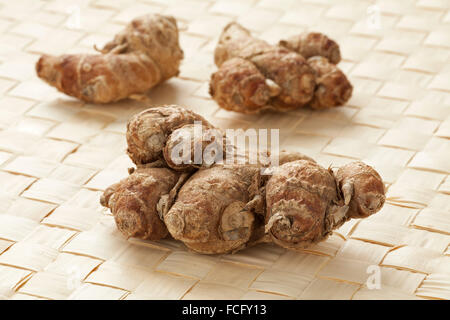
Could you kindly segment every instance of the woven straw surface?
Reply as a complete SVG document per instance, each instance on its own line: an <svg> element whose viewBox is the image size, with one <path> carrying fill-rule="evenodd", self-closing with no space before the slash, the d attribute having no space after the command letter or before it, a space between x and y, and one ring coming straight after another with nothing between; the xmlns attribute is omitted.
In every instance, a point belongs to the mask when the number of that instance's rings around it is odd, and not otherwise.
<svg viewBox="0 0 450 320"><path fill-rule="evenodd" d="M381 0L377 1L293 0L170 1L82 0L1 0L0 8L0 297L8 299L360 299L450 299L450 89L450 2L446 0ZM99 205L99 195L108 185L126 176L131 163L125 154L125 124L129 116L145 108L142 103L127 101L105 106L82 103L61 94L37 79L33 66L41 53L93 52L92 45L105 43L132 18L148 11L174 15L182 28L181 41L186 56L179 77L157 87L149 93L154 104L175 103L189 107L223 128L279 128L282 147L301 151L315 158L324 166L337 166L358 158L374 166L386 180L388 201L380 213L365 220L348 222L326 241L300 252L289 251L270 245L261 245L232 255L206 256L189 252L182 244L169 240L150 242L123 238L116 229L112 216ZM260 116L245 116L220 110L207 94L209 74L214 70L212 55L221 28L230 20L236 20L273 44L282 37L308 30L323 31L340 43L344 59L339 66L349 75L355 88L353 97L346 106L323 112L300 110L287 114L267 114ZM377 278L381 285L374 289Z"/></svg>

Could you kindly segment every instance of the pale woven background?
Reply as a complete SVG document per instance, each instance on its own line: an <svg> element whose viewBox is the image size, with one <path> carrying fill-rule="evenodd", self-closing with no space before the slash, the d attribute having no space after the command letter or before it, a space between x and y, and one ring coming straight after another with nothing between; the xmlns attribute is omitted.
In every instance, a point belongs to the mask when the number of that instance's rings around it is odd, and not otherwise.
<svg viewBox="0 0 450 320"><path fill-rule="evenodd" d="M343 1L327 0L170 1L162 0L139 1L111 0L74 1L1 0L0 12L0 297L15 299L206 299L380 299L450 298L450 79L450 4L448 0ZM223 128L281 128L281 146L304 152L326 166L336 166L358 158L375 166L388 184L388 200L382 211L369 219L349 222L325 242L299 253L268 245L257 246L234 255L204 256L188 252L182 244L172 241L148 242L124 239L116 230L112 216L99 205L99 196L107 186L125 176L131 163L125 154L125 124L128 117L144 108L142 104L128 101L106 106L85 104L58 93L35 76L34 65L40 53L91 52L93 44L102 45L134 17L147 12L157 12L176 16L182 29L181 43L186 55L179 75L149 93L154 103L177 103L191 108ZM235 19L269 42L309 29L325 32L340 43L344 59L340 66L349 76L356 90L347 106L323 112L301 110L288 114L268 114L260 116L245 116L221 110L207 95L208 77L214 69L212 53L222 26ZM366 284L371 266L379 266L381 273L381 290L369 290ZM378 29L376 16L377 8L381 13Z"/></svg>

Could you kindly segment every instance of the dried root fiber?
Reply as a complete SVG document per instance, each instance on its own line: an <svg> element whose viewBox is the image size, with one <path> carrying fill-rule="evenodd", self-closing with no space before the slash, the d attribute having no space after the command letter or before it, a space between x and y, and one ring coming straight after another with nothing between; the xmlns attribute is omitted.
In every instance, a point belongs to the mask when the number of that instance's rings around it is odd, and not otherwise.
<svg viewBox="0 0 450 320"><path fill-rule="evenodd" d="M173 17L156 14L150 14L136 18L100 50L100 54L68 54L59 56L43 55L36 64L37 75L43 80L63 93L88 102L101 103L107 103L117 101L129 97L138 97L154 86L174 76L178 75L180 62L184 55L179 45L177 24Z"/></svg>
<svg viewBox="0 0 450 320"><path fill-rule="evenodd" d="M219 42L215 50L215 62L219 70L212 74L210 82L210 93L213 99L224 109L244 113L256 113L266 109L274 109L280 111L286 111L306 106L316 109L332 108L345 104L352 95L352 86L344 74L336 65L341 59L339 47L335 41L320 33L307 33L280 41L278 45L271 45L263 40L253 37L248 30L234 22L227 25L220 36Z"/></svg>
<svg viewBox="0 0 450 320"><path fill-rule="evenodd" d="M256 243L272 242L286 248L301 248L325 239L337 228L350 219L367 217L379 211L385 202L384 185L380 176L373 168L359 161L349 163L335 171L324 168L310 158L299 153L282 152L279 157L279 166L274 167L271 175L262 174L263 164L235 163L214 163L203 166L187 161L181 165L175 164L174 153L169 151L175 148L179 131L191 132L194 121L200 121L205 132L218 130L200 116L184 108L176 106L164 106L146 110L131 118L128 124L128 153L137 167L128 177L108 188L101 199L101 204L111 210L119 229L125 236L156 240L169 235L183 242L190 249L200 253L211 254L235 252ZM184 137L194 143L199 142L198 138L189 134ZM208 147L200 142L200 150L205 151Z"/></svg>

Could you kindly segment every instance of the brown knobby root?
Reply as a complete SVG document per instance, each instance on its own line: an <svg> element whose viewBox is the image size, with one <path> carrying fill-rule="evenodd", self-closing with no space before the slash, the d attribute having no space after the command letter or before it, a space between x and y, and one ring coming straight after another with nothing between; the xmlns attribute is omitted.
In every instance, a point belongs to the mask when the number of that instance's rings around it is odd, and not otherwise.
<svg viewBox="0 0 450 320"><path fill-rule="evenodd" d="M173 131L167 139L163 152L164 159L169 167L173 169L182 171L191 168L207 168L222 161L226 160L227 156L227 149L226 151L227 142L224 134L221 130L203 125L187 124Z"/></svg>
<svg viewBox="0 0 450 320"><path fill-rule="evenodd" d="M383 205L385 200L384 191L384 186L381 177L373 168L361 162L352 162L352 163L345 165L338 170L336 174L336 179L339 188L342 192L345 204L349 206L349 210L348 215L352 218L365 218L379 211Z"/></svg>
<svg viewBox="0 0 450 320"><path fill-rule="evenodd" d="M333 40L328 37L324 34L316 32L311 32L309 33L304 33L297 35L291 37L286 40L280 40L279 45L296 52L300 54L307 59L314 56L321 56L327 58L330 63L334 64L338 64L341 59L341 55L339 45Z"/></svg>
<svg viewBox="0 0 450 320"><path fill-rule="evenodd" d="M209 146L204 140L214 133L214 139L209 140L214 149L216 141L224 153L229 156L228 140L218 134L222 131L207 122L202 122L203 134L198 136L191 134L196 130L194 120L204 119L189 110L174 105L146 110L131 118L128 127L127 137L135 137L128 140L130 156L137 165L137 169L131 172L130 176L107 189L101 199L101 204L111 209L120 231L126 235L146 239L161 239L169 233L174 239L182 241L189 249L206 254L232 253L260 242L271 242L286 248L298 249L326 239L334 230L352 218L364 218L380 210L385 200L384 185L380 176L373 168L359 161L349 163L335 171L324 168L305 155L295 152L280 152L278 160L279 165L273 168L265 162L248 163L229 162L214 158L214 163L194 163L192 156L193 144L197 143L200 151L205 154ZM239 159L249 160L249 154L238 155ZM183 158L184 153L179 151L188 150L189 157ZM270 169L270 174L266 174L266 169ZM179 156L183 161L178 164Z"/></svg>
<svg viewBox="0 0 450 320"><path fill-rule="evenodd" d="M199 115L189 110L172 105L158 107L147 109L133 116L127 123L127 131L126 135L128 147L127 152L133 162L137 165L141 165L163 159L163 150L170 134L175 130L184 126L184 125L198 123L206 127L213 127L209 122Z"/></svg>
<svg viewBox="0 0 450 320"><path fill-rule="evenodd" d="M351 218L364 218L380 210L384 203L385 197L384 185L381 178L373 168L361 162L352 162L340 168L335 175L331 169L326 169L315 163L308 160L296 160L291 162L287 162L279 167L268 181L266 187L267 212L266 217L266 230L270 235L275 243L287 248L302 248L312 243L324 240L330 235L332 230L340 226Z"/></svg>
<svg viewBox="0 0 450 320"><path fill-rule="evenodd" d="M230 23L225 28L220 37L215 53L215 63L219 67L219 71L213 74L210 83L210 92L213 98L225 109L247 113L252 113L269 108L271 104L275 103L279 105L278 109L290 109L299 107L310 101L314 92L315 82L314 71L308 65L305 58L298 54L280 46L273 46L262 40L252 37L249 31L237 23ZM232 63L227 61L234 58L239 58Z"/></svg>
<svg viewBox="0 0 450 320"><path fill-rule="evenodd" d="M249 31L234 21L224 28L215 51L215 62L219 70L212 74L210 82L210 95L223 109L244 113L256 113L266 109L274 109L280 111L287 111L301 107L308 106L315 108L330 108L342 105L351 97L352 87L343 73L334 64L340 61L340 52L338 44L321 33L310 33L280 41L279 45L271 45L264 41L251 36ZM328 62L327 69L321 64L314 63L316 57L321 57Z"/></svg>
<svg viewBox="0 0 450 320"><path fill-rule="evenodd" d="M311 108L316 109L325 109L331 107L335 107L343 105L351 97L353 88L346 76L337 66L331 63L325 58L318 56L316 56L309 59L308 60L309 65L313 68L316 73L316 88L313 99L310 103Z"/></svg>
<svg viewBox="0 0 450 320"><path fill-rule="evenodd" d="M66 94L88 102L101 103L107 103L117 101L128 97L132 98L139 97L148 90L158 84L170 78L178 75L180 62L184 55L179 45L177 24L173 17L156 14L149 14L134 19L120 32L100 50L100 54L68 54L59 56L43 55L36 64L36 71L39 77L62 92Z"/></svg>
<svg viewBox="0 0 450 320"><path fill-rule="evenodd" d="M136 237L144 239L155 240L165 238L168 234L167 228L158 215L162 215L161 208L169 205L170 197L169 198L170 191L176 186L181 174L166 168L139 168L126 178L106 189L100 201L103 206L110 208L118 228L122 233L128 237Z"/></svg>
<svg viewBox="0 0 450 320"><path fill-rule="evenodd" d="M305 160L295 160L297 161L287 162L279 167L268 181L266 187L267 212L266 219L266 229L271 236L274 242L283 246L294 246L294 244L306 244L315 242L316 238L321 237L324 229L326 211L331 205L333 200L337 201L337 191L333 175L327 170L316 163Z"/></svg>
<svg viewBox="0 0 450 320"><path fill-rule="evenodd" d="M214 83L210 87L210 93L219 104L225 109L232 111L236 111L244 113L253 113L266 106L271 96L278 95L281 88L269 79L266 79L263 74L259 71L253 63L241 58L233 58L224 62L219 70L212 75L211 83Z"/></svg>
<svg viewBox="0 0 450 320"><path fill-rule="evenodd" d="M261 228L262 223L255 215L254 208L249 207L249 203L257 196L261 185L261 179L259 179L259 168L252 166L241 166L237 165L228 167L218 165L211 168L199 170L183 185L179 192L175 203L164 217L164 221L172 237L182 241L191 249L198 252L210 254L236 251L245 247L252 237L255 229Z"/></svg>

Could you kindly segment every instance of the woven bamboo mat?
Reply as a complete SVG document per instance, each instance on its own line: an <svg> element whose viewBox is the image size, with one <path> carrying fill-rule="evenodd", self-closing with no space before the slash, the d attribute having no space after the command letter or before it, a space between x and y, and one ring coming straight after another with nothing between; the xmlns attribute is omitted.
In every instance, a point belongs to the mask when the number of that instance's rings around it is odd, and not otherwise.
<svg viewBox="0 0 450 320"><path fill-rule="evenodd" d="M450 0L353 1L349 0L222 0L212 1L189 0L178 1L74 0L0 0L0 298L13 299L371 299L450 299L450 23ZM148 12L176 15L182 28L181 41L185 54L180 76L154 89L150 94L153 103L174 103L190 107L223 128L280 128L281 147L301 151L315 158L324 166L337 166L355 159L360 159L374 166L382 175L388 186L388 201L382 211L366 220L348 222L326 241L300 252L289 251L270 245L262 245L232 255L204 256L188 252L182 244L173 241L147 242L133 239L125 240L116 230L112 216L99 205L99 196L108 185L126 176L131 163L125 154L125 123L129 116L145 108L142 104L129 101L104 106L82 103L58 93L35 77L34 64L41 53L93 52L92 44L102 45L134 17ZM356 89L347 106L323 112L300 110L287 114L268 114L260 116L245 116L221 110L207 95L208 79L214 68L212 54L221 28L230 20L237 20L268 41L275 42L281 37L310 29L325 32L341 44L344 61L339 65L349 76Z"/></svg>

